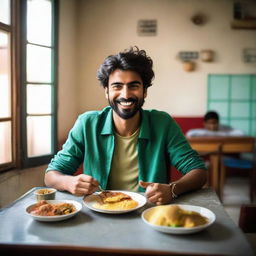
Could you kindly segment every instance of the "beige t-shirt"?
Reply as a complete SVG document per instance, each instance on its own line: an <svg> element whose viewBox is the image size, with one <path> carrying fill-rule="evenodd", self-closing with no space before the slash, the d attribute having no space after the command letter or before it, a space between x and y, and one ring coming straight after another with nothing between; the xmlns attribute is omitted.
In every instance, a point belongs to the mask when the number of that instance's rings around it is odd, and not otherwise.
<svg viewBox="0 0 256 256"><path fill-rule="evenodd" d="M109 178L108 187L113 190L121 190L138 191L139 186L138 181L138 161L137 144L139 128L135 133L127 137L123 137L115 133L115 149L112 162L112 166Z"/></svg>

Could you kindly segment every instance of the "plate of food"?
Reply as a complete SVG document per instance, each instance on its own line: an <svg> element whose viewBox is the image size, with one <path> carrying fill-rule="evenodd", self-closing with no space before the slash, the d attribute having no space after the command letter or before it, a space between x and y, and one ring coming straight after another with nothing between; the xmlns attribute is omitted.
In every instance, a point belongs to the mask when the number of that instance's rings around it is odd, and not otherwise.
<svg viewBox="0 0 256 256"><path fill-rule="evenodd" d="M189 234L198 232L208 227L213 224L216 218L214 213L210 210L206 208L192 205L187 205L178 204L174 205L164 205L152 207L143 211L142 216L143 221L148 225L154 229L161 232L173 234Z"/></svg>
<svg viewBox="0 0 256 256"><path fill-rule="evenodd" d="M92 210L103 213L114 214L118 214L130 212L138 209L142 207L146 204L146 198L142 195L138 193L134 192L127 191L107 190L108 191L96 192L91 195L84 197L83 201L85 206Z"/></svg>
<svg viewBox="0 0 256 256"><path fill-rule="evenodd" d="M78 213L82 208L82 204L76 201L72 200L43 200L31 205L26 208L26 213L36 220L46 222L51 222L64 220L72 217Z"/></svg>

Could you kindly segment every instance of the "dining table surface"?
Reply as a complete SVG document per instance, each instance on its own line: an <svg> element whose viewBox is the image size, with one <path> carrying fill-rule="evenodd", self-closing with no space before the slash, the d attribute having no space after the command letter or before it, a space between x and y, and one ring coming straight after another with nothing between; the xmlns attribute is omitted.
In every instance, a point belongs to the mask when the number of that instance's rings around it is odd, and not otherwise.
<svg viewBox="0 0 256 256"><path fill-rule="evenodd" d="M171 203L176 204L196 205L207 208L215 214L216 218L215 222L210 226L199 232L191 234L171 234L163 233L153 229L142 220L141 216L143 211L153 205L148 203L141 208L124 214L111 214L96 212L86 207L83 203L83 197L78 197L66 192L57 191L55 200L74 200L82 203L83 207L81 211L71 218L57 222L42 222L34 219L26 213L26 208L30 205L36 203L34 191L42 187L34 187L15 201L0 210L0 255L11 255L12 251L20 255L29 255L30 250L32 255L37 255L40 250L48 249L47 255L58 255L58 253L51 254L51 249L63 253L60 255L69 255L73 256L78 255L97 255L248 255L255 255L244 234L241 230L228 215L214 190L210 188L206 188L181 195ZM22 250L25 250L26 254L22 254Z"/></svg>

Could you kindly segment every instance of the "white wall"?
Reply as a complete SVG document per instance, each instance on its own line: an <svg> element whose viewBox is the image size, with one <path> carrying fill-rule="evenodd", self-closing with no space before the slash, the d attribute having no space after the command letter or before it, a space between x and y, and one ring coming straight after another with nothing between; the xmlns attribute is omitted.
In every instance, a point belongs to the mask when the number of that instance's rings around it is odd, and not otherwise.
<svg viewBox="0 0 256 256"><path fill-rule="evenodd" d="M78 67L77 62L77 54L78 56L77 47L78 44L77 39L78 35L77 28L77 2L68 0L60 0L59 27L59 50L58 52L59 56L58 73L59 71L58 86L58 133L59 141L63 141L66 137L68 132L72 126L77 117L79 105L78 100L79 95L78 86L77 71Z"/></svg>
<svg viewBox="0 0 256 256"><path fill-rule="evenodd" d="M116 53L132 45L137 45L147 51L154 61L154 68L156 77L153 85L149 90L148 98L146 100L145 108L154 108L164 110L173 115L185 116L189 115L193 116L205 114L206 104L207 73L255 73L256 65L242 63L242 54L243 47L256 48L256 35L255 30L234 30L230 28L233 12L233 0L227 0L107 0L79 0L78 5L79 28L78 32L79 72L78 80L79 86L79 104L78 108L80 113L92 109L100 109L107 104L103 91L98 85L96 78L96 71L106 56ZM203 49L212 49L217 54L214 63L204 63L199 61L195 72L188 73L182 70L182 65L176 57L179 51L183 50L190 51L199 51ZM138 19L158 19L158 35L153 37L139 37L136 32ZM189 19L198 11L202 12L207 16L208 22L203 26L195 26Z"/></svg>

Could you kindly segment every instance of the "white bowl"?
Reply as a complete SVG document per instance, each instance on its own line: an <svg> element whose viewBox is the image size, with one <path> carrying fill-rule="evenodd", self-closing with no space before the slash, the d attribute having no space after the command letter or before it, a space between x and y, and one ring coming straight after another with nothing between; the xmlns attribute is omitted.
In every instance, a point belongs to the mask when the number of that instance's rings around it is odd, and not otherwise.
<svg viewBox="0 0 256 256"><path fill-rule="evenodd" d="M55 198L55 197L57 190L53 188L42 188L40 189L36 189L38 190L34 191L34 194L37 200L37 201L44 200L54 200Z"/></svg>
<svg viewBox="0 0 256 256"><path fill-rule="evenodd" d="M163 226L151 224L148 220L148 219L152 212L157 206L149 208L144 211L143 210L142 217L143 221L152 228L158 231L166 233L175 234L189 234L198 232L205 229L214 223L214 222L216 218L214 213L210 210L206 208L198 206L177 204L179 207L185 210L198 212L200 214L208 219L208 222L204 225L202 225L190 228L180 227L175 227Z"/></svg>

